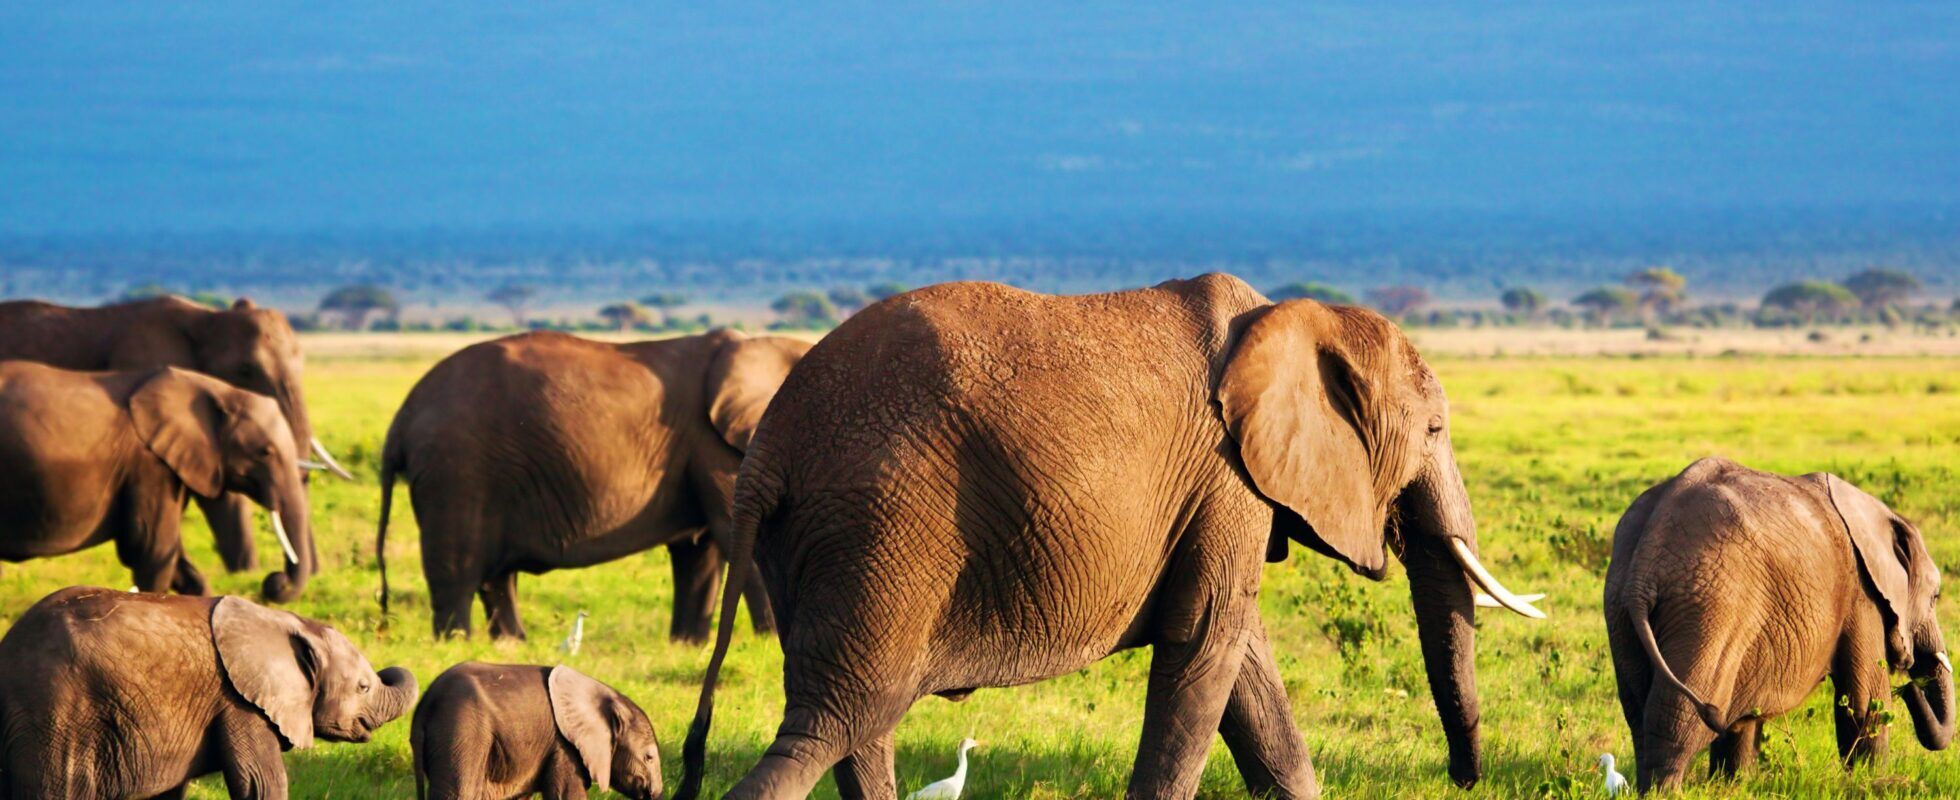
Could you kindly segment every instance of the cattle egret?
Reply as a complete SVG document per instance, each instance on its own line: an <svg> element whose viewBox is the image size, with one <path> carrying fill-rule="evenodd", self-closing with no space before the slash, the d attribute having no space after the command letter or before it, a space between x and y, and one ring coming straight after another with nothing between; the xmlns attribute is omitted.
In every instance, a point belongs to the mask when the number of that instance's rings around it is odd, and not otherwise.
<svg viewBox="0 0 1960 800"><path fill-rule="evenodd" d="M1628 793L1630 787L1626 778L1615 770L1615 759L1611 753L1600 754L1598 761L1604 772L1604 784L1605 794L1610 797L1617 796Z"/></svg>
<svg viewBox="0 0 1960 800"><path fill-rule="evenodd" d="M561 649L568 655L576 656L582 642L584 624L589 612L582 610L577 613L572 630L561 645Z"/></svg>
<svg viewBox="0 0 1960 800"><path fill-rule="evenodd" d="M957 768L952 776L926 786L908 795L906 800L958 800L963 790L967 772L967 752L978 746L978 742L970 738L965 738L959 746Z"/></svg>

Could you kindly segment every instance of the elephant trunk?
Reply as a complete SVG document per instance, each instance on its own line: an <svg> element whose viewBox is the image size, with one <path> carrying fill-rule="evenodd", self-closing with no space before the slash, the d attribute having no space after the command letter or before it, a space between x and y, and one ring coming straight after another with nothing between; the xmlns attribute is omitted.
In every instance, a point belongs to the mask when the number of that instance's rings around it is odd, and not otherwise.
<svg viewBox="0 0 1960 800"><path fill-rule="evenodd" d="M418 693L418 683L412 673L404 668L396 666L382 670L378 673L382 686L376 693L369 709L370 727L378 727L398 718L412 706Z"/></svg>
<svg viewBox="0 0 1960 800"><path fill-rule="evenodd" d="M1955 715L1954 678L1950 661L1941 650L1915 659L1915 667L1911 672L1914 681L1900 693L1912 719L1918 740L1927 749L1937 751L1946 748L1953 738L1955 731Z"/></svg>
<svg viewBox="0 0 1960 800"><path fill-rule="evenodd" d="M1480 714L1475 679L1475 599L1459 549L1466 548L1474 555L1475 525L1465 488L1446 447L1437 465L1405 491L1397 504L1398 522L1404 543L1401 554L1406 568L1428 681L1448 745L1450 779L1462 788L1474 786L1481 778Z"/></svg>
<svg viewBox="0 0 1960 800"><path fill-rule="evenodd" d="M308 506L305 488L298 482L296 467L293 471L294 479L274 495L277 499L271 510L274 531L280 541L284 566L282 571L269 574L262 585L263 596L270 602L282 603L289 602L297 597L314 571L314 551L308 516Z"/></svg>

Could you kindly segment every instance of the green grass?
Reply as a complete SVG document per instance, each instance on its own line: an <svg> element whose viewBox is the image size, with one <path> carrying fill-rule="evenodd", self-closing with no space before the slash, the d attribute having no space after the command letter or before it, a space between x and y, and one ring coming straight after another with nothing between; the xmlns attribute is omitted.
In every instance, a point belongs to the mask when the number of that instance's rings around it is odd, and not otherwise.
<svg viewBox="0 0 1960 800"><path fill-rule="evenodd" d="M1454 404L1453 434L1476 509L1485 561L1516 591L1547 591L1548 622L1484 613L1478 652L1487 776L1475 795L1489 797L1596 796L1596 754L1614 751L1630 773L1631 751L1616 701L1600 612L1601 582L1614 521L1636 493L1702 455L1722 454L1761 468L1792 472L1834 469L1917 520L1949 578L1960 567L1960 361L1932 359L1596 359L1436 361ZM333 623L364 647L376 666L407 665L425 683L461 659L555 664L558 643L580 608L592 613L583 651L570 662L636 697L665 740L669 786L679 779L679 748L709 651L665 642L670 591L663 553L519 580L530 643L432 642L413 520L401 489L389 554L397 595L393 618L378 619L372 543L378 503L374 465L391 414L428 360L320 360L311 365L308 388L318 429L360 481L316 480L313 513L325 570L292 609ZM1427 693L1402 575L1374 585L1298 548L1289 562L1268 567L1261 602L1296 712L1329 795L1351 797L1464 797L1445 779L1443 738ZM1038 686L977 692L967 703L921 700L897 731L901 792L950 773L957 740L970 733L986 743L974 755L969 797L1113 797L1121 794L1137 742L1149 653L1137 650ZM1874 769L1847 776L1836 766L1826 697L1821 689L1802 709L1773 722L1763 769L1740 783L1708 782L1698 761L1688 797L1960 796L1960 757L1921 751L1902 716L1892 731L1892 755ZM749 634L744 620L720 687L708 790L724 789L754 762L780 717L779 658L772 640ZM407 797L413 793L405 718L365 745L326 744L288 756L296 797ZM0 578L0 609L12 615L49 591L69 584L129 585L108 547L73 556L8 567ZM1230 757L1214 746L1201 796L1241 796ZM219 564L199 521L186 536L208 574ZM218 590L252 595L261 575L217 575ZM192 796L221 797L223 784L206 778ZM817 796L836 796L827 780ZM268 536L260 552L277 554Z"/></svg>

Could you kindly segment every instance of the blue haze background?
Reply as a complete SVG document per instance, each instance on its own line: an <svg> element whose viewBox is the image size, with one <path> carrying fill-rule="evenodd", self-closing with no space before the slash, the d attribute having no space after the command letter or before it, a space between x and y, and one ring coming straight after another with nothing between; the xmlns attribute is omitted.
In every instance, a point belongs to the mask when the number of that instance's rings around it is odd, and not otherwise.
<svg viewBox="0 0 1960 800"><path fill-rule="evenodd" d="M132 263L127 252L288 254L330 262L409 259L433 250L468 259L800 257L811 253L939 259L968 254L1263 263L1276 259L1326 264L1329 277L1388 252L1395 265L1437 262L1466 249L1510 248L1534 268L1669 256L1689 266L1728 254L1864 253L1918 267L1935 287L1951 279L1953 210L1960 199L1960 3L1616 2L1077 4L1007 2L908 4L349 2L330 4L220 0L198 3L0 2L0 255L18 263Z"/></svg>

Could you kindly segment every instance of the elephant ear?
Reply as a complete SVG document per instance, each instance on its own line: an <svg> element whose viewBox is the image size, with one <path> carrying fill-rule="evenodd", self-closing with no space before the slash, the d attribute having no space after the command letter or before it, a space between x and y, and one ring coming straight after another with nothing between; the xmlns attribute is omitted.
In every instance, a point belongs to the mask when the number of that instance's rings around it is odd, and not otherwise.
<svg viewBox="0 0 1960 800"><path fill-rule="evenodd" d="M613 760L615 716L613 690L572 668L563 665L552 668L547 680L549 699L555 724L561 736L571 744L583 764L592 784L602 789L610 789L610 771Z"/></svg>
<svg viewBox="0 0 1960 800"><path fill-rule="evenodd" d="M1907 634L1915 624L1911 590L1911 529L1881 501L1834 475L1824 474L1823 479L1827 495L1854 546L1864 573L1875 592L1886 623L1887 659L1902 669L1911 657Z"/></svg>
<svg viewBox="0 0 1960 800"><path fill-rule="evenodd" d="M1363 311L1331 308L1308 299L1274 305L1246 326L1229 356L1215 394L1224 424L1237 445L1243 468L1260 494L1309 526L1320 545L1313 548L1343 561L1362 574L1378 578L1385 570L1384 531L1389 493L1382 490L1369 436L1379 429L1374 409L1381 390L1366 372L1380 356L1367 348L1388 346L1387 334L1357 317ZM1275 519L1275 537L1300 530L1296 521ZM1269 543L1268 558L1283 554L1284 541Z"/></svg>
<svg viewBox="0 0 1960 800"><path fill-rule="evenodd" d="M731 338L718 348L709 366L706 379L709 419L724 441L737 450L746 452L753 434L774 394L778 391L792 368L811 345L800 341L779 337Z"/></svg>
<svg viewBox="0 0 1960 800"><path fill-rule="evenodd" d="M313 744L313 705L322 648L294 615L265 608L244 599L227 596L216 602L211 615L212 635L222 669L236 693L261 711L291 748L306 749Z"/></svg>
<svg viewBox="0 0 1960 800"><path fill-rule="evenodd" d="M136 431L149 450L165 463L193 493L206 498L218 497L224 491L220 439L224 416L218 401L209 388L186 372L175 368L167 368L157 372L131 395L128 410Z"/></svg>

